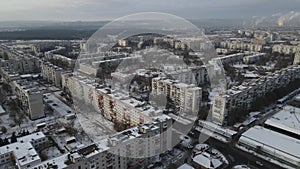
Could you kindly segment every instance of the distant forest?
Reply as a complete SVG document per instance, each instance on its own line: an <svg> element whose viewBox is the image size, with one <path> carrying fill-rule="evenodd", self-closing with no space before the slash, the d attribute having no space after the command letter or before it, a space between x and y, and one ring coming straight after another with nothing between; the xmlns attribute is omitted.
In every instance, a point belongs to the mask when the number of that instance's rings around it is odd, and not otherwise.
<svg viewBox="0 0 300 169"><path fill-rule="evenodd" d="M0 20L0 40L68 40L87 39L95 32L109 22L107 21L83 22L79 21L77 22L59 22L37 21L9 21L5 22ZM190 20L191 22L200 28L205 28L208 30L225 30L229 28L235 28L242 25L242 20L232 20L214 19L200 20L194 19L196 20Z"/></svg>
<svg viewBox="0 0 300 169"><path fill-rule="evenodd" d="M69 40L86 39L90 37L97 29L87 30L88 29L83 30L79 30L59 29L30 29L32 30L18 31L4 32L0 32L0 40L46 40L44 39L51 40Z"/></svg>

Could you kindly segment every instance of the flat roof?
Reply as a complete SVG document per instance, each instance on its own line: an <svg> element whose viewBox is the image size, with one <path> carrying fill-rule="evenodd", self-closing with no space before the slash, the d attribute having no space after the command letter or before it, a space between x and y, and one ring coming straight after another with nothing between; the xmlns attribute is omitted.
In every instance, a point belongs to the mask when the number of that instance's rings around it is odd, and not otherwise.
<svg viewBox="0 0 300 169"><path fill-rule="evenodd" d="M59 168L64 168L68 166L69 165L65 164L65 162L68 158L68 155L70 154L64 154L60 156L49 160L44 161L36 165L31 167L32 168L45 169L49 169L47 168L51 165L55 165L54 166L56 165Z"/></svg>
<svg viewBox="0 0 300 169"><path fill-rule="evenodd" d="M27 142L21 143L22 142L17 142L4 146L0 147L0 154L2 155L8 153L12 153L16 159L19 165L24 166L35 161L40 161L40 158L38 154L34 148L31 143Z"/></svg>
<svg viewBox="0 0 300 169"><path fill-rule="evenodd" d="M64 103L53 94L49 93L47 94L45 94L43 100L44 98L45 103L46 103L53 109L61 115L64 116L71 114L73 114L73 109L69 107L69 106Z"/></svg>
<svg viewBox="0 0 300 169"><path fill-rule="evenodd" d="M265 128L260 126L254 126L241 135L242 136L239 141L244 141L250 143L248 144L257 145L261 145L264 149L268 149L277 153L278 154L283 154L283 156L289 156L294 159L299 161L300 159L300 140L291 137Z"/></svg>
<svg viewBox="0 0 300 169"><path fill-rule="evenodd" d="M265 124L270 126L284 130L295 134L300 135L300 108L297 108L292 106L286 105L288 106L284 106L283 109L278 112L265 122Z"/></svg>
<svg viewBox="0 0 300 169"><path fill-rule="evenodd" d="M18 138L17 139L18 142L22 142L20 141L26 142L30 142L34 140L40 140L38 139L46 138L46 137L43 132L39 132L35 133L25 136Z"/></svg>

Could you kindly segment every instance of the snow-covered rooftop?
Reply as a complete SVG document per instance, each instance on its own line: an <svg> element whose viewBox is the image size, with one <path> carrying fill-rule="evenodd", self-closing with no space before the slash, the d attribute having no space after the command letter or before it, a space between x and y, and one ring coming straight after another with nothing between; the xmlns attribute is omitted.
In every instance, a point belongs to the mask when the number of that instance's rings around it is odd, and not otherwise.
<svg viewBox="0 0 300 169"><path fill-rule="evenodd" d="M285 157L287 157L300 161L300 140L291 137L265 128L260 126L254 126L241 135L242 136L239 141L239 142L243 142L253 146L260 146L274 153L275 154L279 154Z"/></svg>
<svg viewBox="0 0 300 169"><path fill-rule="evenodd" d="M264 123L268 125L277 128L293 133L297 135L300 135L300 108L297 108L292 106L286 105L288 106L284 106L283 109L274 115Z"/></svg>
<svg viewBox="0 0 300 169"><path fill-rule="evenodd" d="M46 138L46 137L43 132L39 132L35 133L25 136L18 138L17 137L17 141L22 142L30 142L34 140L38 140L41 139Z"/></svg>
<svg viewBox="0 0 300 169"><path fill-rule="evenodd" d="M63 154L65 155L62 155L58 157L54 158L50 160L47 160L37 165L32 167L32 168L36 169L34 168L43 169L47 169L52 166L55 167L53 166L57 166L59 168L63 168L67 167L67 164L65 164L65 160L66 162L68 158L68 154Z"/></svg>
<svg viewBox="0 0 300 169"><path fill-rule="evenodd" d="M222 164L222 162L220 160L210 157L210 155L206 153L202 153L202 154L197 155L193 158L193 162L194 162L205 168L217 168L221 166Z"/></svg>
<svg viewBox="0 0 300 169"><path fill-rule="evenodd" d="M185 163L185 164L182 165L178 168L176 169L193 169L195 168L190 165Z"/></svg>
<svg viewBox="0 0 300 169"><path fill-rule="evenodd" d="M56 97L55 95L48 93L49 94L45 94L43 100L44 98L44 102L48 104L51 108L61 115L63 116L67 115L72 114L73 111L72 108L71 108Z"/></svg>

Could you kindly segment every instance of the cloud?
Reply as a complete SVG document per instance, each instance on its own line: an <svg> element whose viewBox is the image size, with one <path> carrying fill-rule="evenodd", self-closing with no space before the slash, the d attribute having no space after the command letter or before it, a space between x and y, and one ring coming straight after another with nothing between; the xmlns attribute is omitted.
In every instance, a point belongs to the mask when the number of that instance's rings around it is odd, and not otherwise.
<svg viewBox="0 0 300 169"><path fill-rule="evenodd" d="M163 12L170 13L187 18L239 18L243 17L250 18L255 15L262 16L270 15L274 13L292 11L300 11L300 0L294 0L244 0L147 0L149 1L141 0L8 0L2 0L0 3L0 20L87 20L106 18L115 18L138 12Z"/></svg>

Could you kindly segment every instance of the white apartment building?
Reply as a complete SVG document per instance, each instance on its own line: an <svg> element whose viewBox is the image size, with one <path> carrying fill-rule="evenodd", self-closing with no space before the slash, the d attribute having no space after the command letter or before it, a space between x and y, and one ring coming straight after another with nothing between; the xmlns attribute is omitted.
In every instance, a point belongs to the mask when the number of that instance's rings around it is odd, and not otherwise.
<svg viewBox="0 0 300 169"><path fill-rule="evenodd" d="M63 72L62 68L60 68L54 65L49 62L42 62L41 67L41 69L42 77L50 83L57 87L61 87L62 85L61 86L62 81L61 76L62 70Z"/></svg>
<svg viewBox="0 0 300 169"><path fill-rule="evenodd" d="M226 123L226 117L229 116L232 110L240 109L244 109L249 110L257 98L265 96L268 92L272 92L276 89L287 86L291 82L295 80L300 78L300 65L293 65L262 77L258 79L254 79L251 81L246 83L246 82L239 86L235 86L228 90L224 93L214 98L215 99L213 106L213 113L212 115L215 123L222 124ZM225 108L223 107L225 103Z"/></svg>
<svg viewBox="0 0 300 169"><path fill-rule="evenodd" d="M0 67L2 67L5 69L9 69L14 72L21 74L26 74L30 73L39 72L40 70L40 59L37 58L37 57L30 55L26 55L8 47L2 47L0 50L7 53L9 57L8 60L2 60L0 63Z"/></svg>
<svg viewBox="0 0 300 169"><path fill-rule="evenodd" d="M202 89L194 85L190 85L182 83L180 83L177 81L172 80L165 78L158 77L152 79L152 94L156 95L160 95L160 94L164 95L168 97L174 101L178 107L177 108L178 111L185 111L198 112L199 107L201 102L202 94Z"/></svg>
<svg viewBox="0 0 300 169"><path fill-rule="evenodd" d="M87 168L94 169L124 169L135 166L146 166L150 164L155 156L172 148L172 130L170 130L172 126L172 119L167 116L163 115L151 122L128 129L111 136L103 139L93 144L81 148L74 152L70 152L55 158L44 161L37 165L31 167L31 169L46 169L50 167L62 169L83 169Z"/></svg>
<svg viewBox="0 0 300 169"><path fill-rule="evenodd" d="M266 53L258 53L249 55L243 57L243 62L247 64L253 64L265 57L266 57Z"/></svg>
<svg viewBox="0 0 300 169"><path fill-rule="evenodd" d="M153 117L157 116L160 112L154 109L154 108L124 94L112 91L109 87L102 87L97 83L93 80L89 79L85 76L75 73L71 74L63 73L62 76L62 84L64 89L70 91L72 95L76 100L93 107L95 110L104 115L104 117L111 121L116 122L120 122L129 126L135 126L141 123L147 122L151 121Z"/></svg>
<svg viewBox="0 0 300 169"><path fill-rule="evenodd" d="M222 41L224 42L220 42L220 47L223 48L235 50L240 51L246 51L261 52L263 49L263 45L258 44L254 44L245 42L233 41Z"/></svg>
<svg viewBox="0 0 300 169"><path fill-rule="evenodd" d="M285 45L279 44L278 45L274 45L272 48L272 52L277 52L281 54L292 54L299 53L300 51L300 46L289 45Z"/></svg>
<svg viewBox="0 0 300 169"><path fill-rule="evenodd" d="M25 80L18 80L13 82L12 88L21 104L20 106L25 112L29 117L29 118L33 120L41 118L45 116L44 110L43 99L43 90L45 90L45 88L38 86L40 85L36 82L32 82Z"/></svg>
<svg viewBox="0 0 300 169"><path fill-rule="evenodd" d="M225 120L226 115L227 117L226 104L226 96L222 95L223 96L215 96L213 100L212 114L212 118L213 122L219 125L223 125L223 124Z"/></svg>

